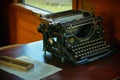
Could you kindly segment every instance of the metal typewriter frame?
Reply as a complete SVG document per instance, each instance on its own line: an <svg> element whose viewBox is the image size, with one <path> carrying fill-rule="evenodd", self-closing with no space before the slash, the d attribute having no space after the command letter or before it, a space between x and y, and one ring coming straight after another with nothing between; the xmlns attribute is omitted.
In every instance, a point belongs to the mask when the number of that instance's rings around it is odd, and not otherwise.
<svg viewBox="0 0 120 80"><path fill-rule="evenodd" d="M78 60L74 59L74 57L69 54L71 54L68 49L70 46L75 44L80 43L87 41L92 40L95 38L99 38L104 39L102 38L103 34L102 23L102 19L99 17L91 16L92 15L87 12L86 13L90 14L82 19L74 19L70 21L69 20L66 22L62 22L64 23L57 22L53 20L55 18L53 18L53 17L49 18L48 20L48 18L44 18L42 24L41 22L39 29L38 27L38 31L42 33L43 35L43 49L45 54L46 54L46 50L47 51L61 59L61 62L65 62L63 61L65 60L69 61L75 64L82 64L93 61L108 55L112 53L111 46L110 49L104 54L102 54L97 57L89 59ZM92 25L93 29L92 32L88 34L88 36L82 38L78 38L75 36L75 32L72 27L79 26L80 27L84 25L87 25L92 24L93 26ZM71 36L74 37L75 41L76 39L77 41L72 43L72 42L68 41ZM69 25L65 25L65 26L62 24L69 24ZM73 26L70 25L74 24ZM68 30L68 31L67 33L67 28ZM83 12L85 11L80 11ZM63 14L65 13L64 11ZM68 26L70 27L65 27ZM70 28L71 26L71 29L69 29ZM48 15L46 16L48 17ZM64 17L63 15L62 17ZM72 39L70 40L72 41Z"/></svg>

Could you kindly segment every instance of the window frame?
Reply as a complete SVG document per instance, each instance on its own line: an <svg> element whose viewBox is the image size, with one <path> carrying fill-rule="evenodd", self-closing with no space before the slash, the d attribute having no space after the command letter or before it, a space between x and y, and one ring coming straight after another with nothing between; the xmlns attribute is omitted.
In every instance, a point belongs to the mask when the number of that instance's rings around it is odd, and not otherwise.
<svg viewBox="0 0 120 80"><path fill-rule="evenodd" d="M21 4L22 3L29 6L42 10L52 13L57 13L52 11L53 10L50 11L46 9L41 7L42 8L36 7L36 6L25 3L25 0L21 0ZM73 1L75 0L72 0L71 9L69 10L73 9ZM62 11L57 11L60 12ZM64 10L63 9L63 11L64 11Z"/></svg>
<svg viewBox="0 0 120 80"><path fill-rule="evenodd" d="M72 0L72 8L73 10L77 10L81 9L81 4L82 0ZM21 3L25 4L25 0L13 0L13 2L17 3Z"/></svg>

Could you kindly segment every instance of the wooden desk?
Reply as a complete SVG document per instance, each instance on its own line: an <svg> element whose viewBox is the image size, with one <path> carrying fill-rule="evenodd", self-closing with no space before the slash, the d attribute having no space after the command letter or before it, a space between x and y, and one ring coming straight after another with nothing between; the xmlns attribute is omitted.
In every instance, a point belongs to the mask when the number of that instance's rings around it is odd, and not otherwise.
<svg viewBox="0 0 120 80"><path fill-rule="evenodd" d="M73 66L67 63L61 63L57 58L52 56L51 56L48 52L46 57L45 57L42 50L43 46L42 45L42 41L37 41L39 42L35 42L23 45L16 47L5 49L0 51L0 56L7 55L5 56L18 57L23 55L31 57L42 62L44 62L54 65L63 69L63 70L48 77L42 80L116 80L116 78L120 77L120 52L118 52L114 54L111 56L109 56L99 60L86 64L78 66ZM4 71L0 70L0 80L22 80L22 79L14 75L8 73Z"/></svg>

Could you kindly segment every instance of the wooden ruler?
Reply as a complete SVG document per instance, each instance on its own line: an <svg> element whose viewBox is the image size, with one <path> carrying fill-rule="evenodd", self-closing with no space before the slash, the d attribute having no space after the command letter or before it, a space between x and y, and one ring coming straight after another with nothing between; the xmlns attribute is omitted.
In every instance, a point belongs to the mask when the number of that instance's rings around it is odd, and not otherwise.
<svg viewBox="0 0 120 80"><path fill-rule="evenodd" d="M0 64L3 65L13 68L18 69L24 71L28 71L34 67L34 64L20 60L10 57L6 56L1 56L0 59Z"/></svg>

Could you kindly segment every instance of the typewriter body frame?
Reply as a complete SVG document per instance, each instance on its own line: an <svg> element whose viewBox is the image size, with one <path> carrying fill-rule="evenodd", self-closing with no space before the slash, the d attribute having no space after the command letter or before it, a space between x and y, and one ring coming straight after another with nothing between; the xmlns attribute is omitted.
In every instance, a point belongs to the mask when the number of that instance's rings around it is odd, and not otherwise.
<svg viewBox="0 0 120 80"><path fill-rule="evenodd" d="M47 50L49 52L52 54L61 59L62 63L63 62L66 60L71 62L75 64L82 64L97 60L98 59L111 54L113 52L112 48L103 38L103 30L102 19L99 17L95 17L97 16L93 15L89 12L80 10L79 11L69 10L71 11L66 11L57 13L49 14L45 16L42 18L40 26L38 28L38 32L42 33L43 35L43 48L45 55ZM94 48L92 47L97 47L98 45L98 48ZM98 49L100 50L97 50Z"/></svg>

